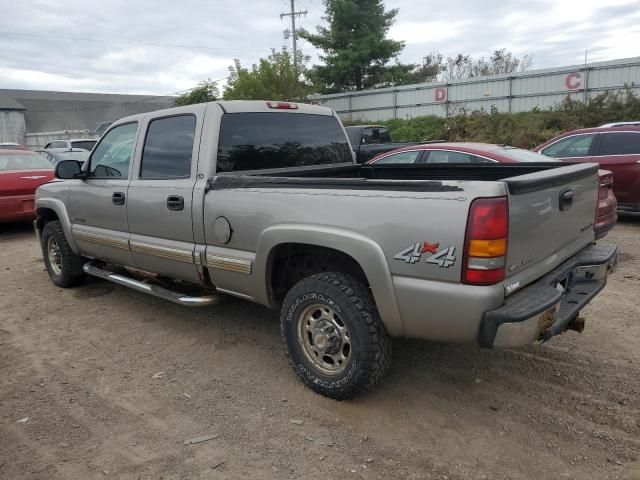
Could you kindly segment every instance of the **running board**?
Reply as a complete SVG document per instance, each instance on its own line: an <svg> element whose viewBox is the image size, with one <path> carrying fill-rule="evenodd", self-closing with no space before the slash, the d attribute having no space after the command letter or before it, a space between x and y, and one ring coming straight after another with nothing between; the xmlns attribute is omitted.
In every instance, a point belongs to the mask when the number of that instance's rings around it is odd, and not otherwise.
<svg viewBox="0 0 640 480"><path fill-rule="evenodd" d="M217 303L219 295L215 294L203 296L190 296L155 285L151 285L138 280L97 267L91 261L83 265L83 271L88 274L135 290L185 306L194 307L208 306Z"/></svg>

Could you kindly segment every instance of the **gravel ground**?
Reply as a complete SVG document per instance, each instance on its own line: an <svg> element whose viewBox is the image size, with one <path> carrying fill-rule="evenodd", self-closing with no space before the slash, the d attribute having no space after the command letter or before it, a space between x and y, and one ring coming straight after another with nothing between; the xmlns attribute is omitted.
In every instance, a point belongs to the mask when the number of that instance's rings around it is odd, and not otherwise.
<svg viewBox="0 0 640 480"><path fill-rule="evenodd" d="M620 264L605 290L584 312L588 322L584 334L569 332L544 345L500 351L485 351L476 347L403 340L394 341L394 364L379 389L354 401L338 402L318 396L301 385L285 360L279 334L277 313L231 297L206 310L190 310L97 280L75 289L59 290L48 280L36 241L28 227L0 225L0 479L68 479L113 478L131 479L302 478L308 479L361 478L446 479L640 479L640 218L626 218L606 237L619 245ZM200 436L201 443L183 444Z"/></svg>

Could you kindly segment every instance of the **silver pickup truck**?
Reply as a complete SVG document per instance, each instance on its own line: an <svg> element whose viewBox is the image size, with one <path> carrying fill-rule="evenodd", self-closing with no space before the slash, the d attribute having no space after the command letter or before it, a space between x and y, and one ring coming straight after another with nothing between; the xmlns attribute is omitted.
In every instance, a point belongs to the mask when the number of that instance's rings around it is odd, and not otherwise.
<svg viewBox="0 0 640 480"><path fill-rule="evenodd" d="M60 287L72 287L91 275L187 306L211 306L222 293L280 309L283 343L293 366L302 381L317 392L341 400L373 388L391 362L391 337L403 336L446 342L474 342L489 348L514 347L548 339L569 329L581 331L585 322L578 312L603 288L616 260L616 247L594 244L594 224L598 192L597 164L488 164L448 166L394 165L357 165L340 120L332 110L318 106L264 101L230 102L220 101L131 116L115 122L102 137L85 163L62 161L56 166L56 180L38 188L36 230L51 280Z"/></svg>

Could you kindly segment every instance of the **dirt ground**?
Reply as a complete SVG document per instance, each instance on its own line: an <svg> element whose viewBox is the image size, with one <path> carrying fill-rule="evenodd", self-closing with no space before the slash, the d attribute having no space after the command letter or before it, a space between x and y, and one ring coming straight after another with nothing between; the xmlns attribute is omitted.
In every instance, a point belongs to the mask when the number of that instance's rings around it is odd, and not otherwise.
<svg viewBox="0 0 640 480"><path fill-rule="evenodd" d="M625 218L606 239L619 245L620 264L605 290L584 312L588 322L584 334L569 332L544 345L501 351L406 340L394 341L394 364L379 389L355 401L337 402L316 395L298 382L283 353L276 312L230 297L208 310L188 309L95 279L77 289L59 290L48 280L37 244L29 227L0 225L0 479L182 479L303 478L316 479L381 478L430 479L640 479L640 218ZM200 443L184 445L185 441L200 436L214 437Z"/></svg>

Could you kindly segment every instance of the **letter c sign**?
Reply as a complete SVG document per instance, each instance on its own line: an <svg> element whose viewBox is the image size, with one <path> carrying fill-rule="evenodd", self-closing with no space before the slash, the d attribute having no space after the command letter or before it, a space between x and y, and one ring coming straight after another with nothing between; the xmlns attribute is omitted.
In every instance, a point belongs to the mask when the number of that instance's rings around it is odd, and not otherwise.
<svg viewBox="0 0 640 480"><path fill-rule="evenodd" d="M439 87L434 90L435 96L435 101L437 102L441 102L446 101L447 97L447 88L441 87Z"/></svg>
<svg viewBox="0 0 640 480"><path fill-rule="evenodd" d="M577 72L573 72L573 73L568 74L565 79L565 85L567 89L572 90L578 90L581 86L582 84L580 80L581 78L581 74Z"/></svg>

